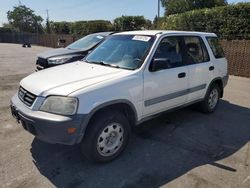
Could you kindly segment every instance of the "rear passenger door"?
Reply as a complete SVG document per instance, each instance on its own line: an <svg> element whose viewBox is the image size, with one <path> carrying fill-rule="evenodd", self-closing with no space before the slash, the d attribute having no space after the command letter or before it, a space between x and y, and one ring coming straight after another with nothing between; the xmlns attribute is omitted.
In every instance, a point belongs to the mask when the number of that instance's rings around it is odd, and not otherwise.
<svg viewBox="0 0 250 188"><path fill-rule="evenodd" d="M198 36L183 36L183 38L185 45L186 51L186 55L185 59L188 69L188 73L189 77L188 82L189 93L187 98L187 102L191 102L204 97L206 92L207 87L213 77L213 72L214 68L211 62L210 63L210 58L206 47L204 43L202 38Z"/></svg>

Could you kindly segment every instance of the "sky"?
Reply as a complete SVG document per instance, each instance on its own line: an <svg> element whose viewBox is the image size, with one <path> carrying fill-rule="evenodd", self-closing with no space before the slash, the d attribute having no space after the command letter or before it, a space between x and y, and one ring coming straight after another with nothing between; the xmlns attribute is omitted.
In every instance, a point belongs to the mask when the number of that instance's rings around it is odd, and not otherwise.
<svg viewBox="0 0 250 188"><path fill-rule="evenodd" d="M49 12L49 16L50 20L55 21L67 21L90 20L101 19L113 21L117 17L124 15L134 16L137 15L141 15L148 19L153 20L157 13L157 4L158 0L19 0L0 0L0 27L3 23L7 23L7 14L6 14L8 10L13 10L13 6L17 6L20 2L35 11L35 14L41 15L45 21L46 17L47 17L46 10L47 8ZM250 0L228 0L228 3L246 2L250 2ZM162 16L164 13L164 8L161 7L160 12Z"/></svg>

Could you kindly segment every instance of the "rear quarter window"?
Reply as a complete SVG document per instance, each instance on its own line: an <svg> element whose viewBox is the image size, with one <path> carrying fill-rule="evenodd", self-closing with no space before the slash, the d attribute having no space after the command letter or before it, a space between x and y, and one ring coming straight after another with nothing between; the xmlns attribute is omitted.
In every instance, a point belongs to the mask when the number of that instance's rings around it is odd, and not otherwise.
<svg viewBox="0 0 250 188"><path fill-rule="evenodd" d="M221 46L217 37L206 37L207 40L212 51L215 58L221 58L225 57L223 50Z"/></svg>

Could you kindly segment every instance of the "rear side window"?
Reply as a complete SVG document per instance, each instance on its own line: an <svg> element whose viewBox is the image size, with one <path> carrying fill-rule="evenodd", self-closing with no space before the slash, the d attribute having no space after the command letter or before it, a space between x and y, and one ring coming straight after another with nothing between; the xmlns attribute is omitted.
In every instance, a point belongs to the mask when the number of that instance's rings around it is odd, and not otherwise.
<svg viewBox="0 0 250 188"><path fill-rule="evenodd" d="M206 62L210 61L209 60L209 56L206 48L204 44L204 43L200 37L194 36L185 36L184 39L185 44L187 53L187 63L190 64Z"/></svg>
<svg viewBox="0 0 250 188"><path fill-rule="evenodd" d="M221 46L217 37L206 37L210 47L211 48L213 53L216 59L217 58L221 58L225 57L223 50Z"/></svg>

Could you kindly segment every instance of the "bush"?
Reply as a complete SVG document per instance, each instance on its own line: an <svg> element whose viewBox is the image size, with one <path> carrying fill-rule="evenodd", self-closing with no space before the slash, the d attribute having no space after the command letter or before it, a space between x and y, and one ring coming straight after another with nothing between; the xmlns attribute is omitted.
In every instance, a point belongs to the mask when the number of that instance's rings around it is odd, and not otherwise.
<svg viewBox="0 0 250 188"><path fill-rule="evenodd" d="M113 27L110 21L102 20L94 20L92 21L85 21L67 22L51 22L50 24L52 32L58 34L69 34L73 35L77 37L88 35L88 34L93 33L105 31L112 31L113 29Z"/></svg>
<svg viewBox="0 0 250 188"><path fill-rule="evenodd" d="M168 16L161 20L159 27L160 29L171 30L195 31L212 32L216 33L220 38L231 39L250 39L250 3L238 3L238 4L212 8L213 9L202 9L190 11L184 13L172 15Z"/></svg>

